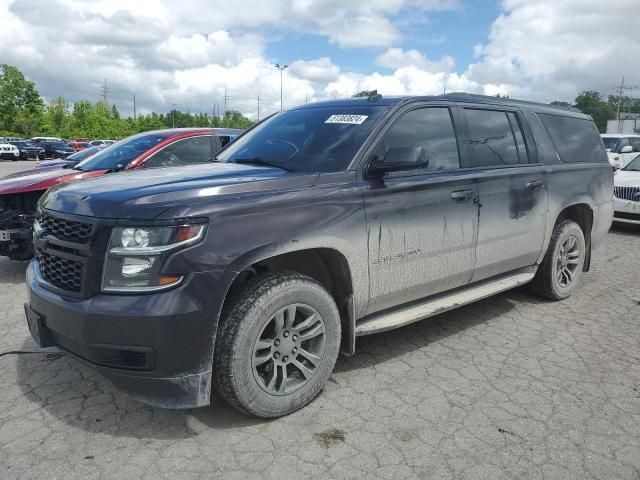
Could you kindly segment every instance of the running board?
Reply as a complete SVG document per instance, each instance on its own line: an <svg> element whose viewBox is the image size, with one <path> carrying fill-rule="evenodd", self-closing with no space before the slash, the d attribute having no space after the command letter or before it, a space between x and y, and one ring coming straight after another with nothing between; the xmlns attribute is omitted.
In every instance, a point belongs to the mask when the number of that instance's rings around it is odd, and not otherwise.
<svg viewBox="0 0 640 480"><path fill-rule="evenodd" d="M404 326L415 322L485 298L530 282L535 277L535 270L530 269L492 280L479 283L453 293L437 296L419 303L380 313L374 314L361 320L356 324L355 333L357 337L386 331Z"/></svg>

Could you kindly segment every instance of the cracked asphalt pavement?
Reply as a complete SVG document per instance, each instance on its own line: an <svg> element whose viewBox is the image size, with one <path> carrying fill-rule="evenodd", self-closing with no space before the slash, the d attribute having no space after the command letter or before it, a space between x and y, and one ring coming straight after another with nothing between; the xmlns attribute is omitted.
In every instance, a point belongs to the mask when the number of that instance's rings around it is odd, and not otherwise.
<svg viewBox="0 0 640 480"><path fill-rule="evenodd" d="M248 479L328 478L531 479L640 479L640 228L613 228L593 258L592 271L584 276L581 288L570 299L557 303L540 300L521 288L401 329L359 339L356 357L341 357L323 393L311 405L285 418L265 422L246 417L215 398L212 407L183 411L154 409L133 401L88 367L69 356L53 353L25 353L0 355L0 479L198 479L203 478ZM21 305L26 297L24 278L26 263L0 258L0 352L37 350L29 336Z"/></svg>

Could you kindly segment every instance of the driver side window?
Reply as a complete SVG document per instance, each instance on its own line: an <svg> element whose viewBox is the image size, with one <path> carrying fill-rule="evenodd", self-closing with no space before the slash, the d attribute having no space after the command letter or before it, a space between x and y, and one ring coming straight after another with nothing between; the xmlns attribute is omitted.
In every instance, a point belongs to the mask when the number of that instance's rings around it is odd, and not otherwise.
<svg viewBox="0 0 640 480"><path fill-rule="evenodd" d="M427 162L422 169L427 170L447 170L460 168L459 158L456 137L449 109L441 107L428 107L410 111L401 117L385 134L381 143L376 150L376 156L384 158L389 148L411 148L420 147L426 152Z"/></svg>
<svg viewBox="0 0 640 480"><path fill-rule="evenodd" d="M152 168L176 166L207 162L212 158L210 137L206 136L199 136L179 140L167 146L154 154L145 161L145 168Z"/></svg>

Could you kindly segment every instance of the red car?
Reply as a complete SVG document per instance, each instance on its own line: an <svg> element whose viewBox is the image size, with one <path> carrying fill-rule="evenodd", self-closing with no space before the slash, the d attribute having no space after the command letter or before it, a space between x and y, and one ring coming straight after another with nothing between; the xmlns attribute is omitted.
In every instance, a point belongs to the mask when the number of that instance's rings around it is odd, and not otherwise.
<svg viewBox="0 0 640 480"><path fill-rule="evenodd" d="M74 142L69 142L67 145L72 148L77 152L85 149L91 146L91 144L87 142L77 141L72 141Z"/></svg>
<svg viewBox="0 0 640 480"><path fill-rule="evenodd" d="M237 129L187 128L161 130L142 133L120 141L77 163L63 163L59 167L35 168L10 175L0 180L0 255L18 260L29 259L32 255L32 228L37 202L44 192L52 186L114 172L151 168L185 165L210 161L223 147L243 132Z"/></svg>

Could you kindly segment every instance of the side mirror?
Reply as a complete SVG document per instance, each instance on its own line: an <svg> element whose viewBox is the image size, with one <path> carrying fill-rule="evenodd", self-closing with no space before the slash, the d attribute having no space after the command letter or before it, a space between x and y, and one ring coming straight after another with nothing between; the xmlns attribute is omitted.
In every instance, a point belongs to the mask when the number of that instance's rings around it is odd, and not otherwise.
<svg viewBox="0 0 640 480"><path fill-rule="evenodd" d="M373 173L382 173L396 171L411 170L426 166L428 163L427 153L423 147L390 147L387 151L383 159L376 157L370 167L369 171Z"/></svg>
<svg viewBox="0 0 640 480"><path fill-rule="evenodd" d="M633 147L629 145L622 147L620 151L621 154L632 153L633 151Z"/></svg>

